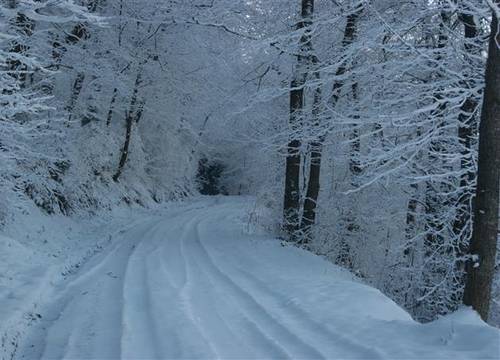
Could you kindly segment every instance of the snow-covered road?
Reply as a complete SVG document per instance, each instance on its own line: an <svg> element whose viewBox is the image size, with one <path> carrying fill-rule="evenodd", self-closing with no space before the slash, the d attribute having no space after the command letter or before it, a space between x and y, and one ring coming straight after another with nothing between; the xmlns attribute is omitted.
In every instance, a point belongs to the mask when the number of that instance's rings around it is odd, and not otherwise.
<svg viewBox="0 0 500 360"><path fill-rule="evenodd" d="M485 325L471 312L465 310L430 324L422 325L415 322L401 309L377 290L362 284L346 272L318 257L296 248L282 245L270 236L245 233L246 200L234 198L217 198L182 206L168 216L146 220L124 233L106 250L81 267L75 275L55 287L52 298L39 308L41 317L20 343L16 358L87 359L105 359L254 358L336 359L341 358L371 359L450 358L499 358L499 331Z"/></svg>

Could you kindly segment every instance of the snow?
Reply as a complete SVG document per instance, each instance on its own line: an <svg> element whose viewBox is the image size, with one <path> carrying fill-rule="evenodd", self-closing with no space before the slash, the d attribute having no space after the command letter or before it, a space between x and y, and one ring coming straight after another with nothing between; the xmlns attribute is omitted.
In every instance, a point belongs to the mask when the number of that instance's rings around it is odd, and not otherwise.
<svg viewBox="0 0 500 360"><path fill-rule="evenodd" d="M68 243L63 234L68 233L69 245L58 256L64 260L42 255L55 252L43 250L43 240L36 251L11 237L0 237L0 325L3 355L7 358L75 358L142 358L208 358L409 359L468 359L499 358L500 331L483 323L474 312L466 308L428 324L418 324L407 313L379 291L364 284L350 273L311 253L282 243L266 233L248 230L248 213L252 200L247 198L215 197L177 203L151 211L127 210L96 222L53 224L51 235L54 249Z"/></svg>

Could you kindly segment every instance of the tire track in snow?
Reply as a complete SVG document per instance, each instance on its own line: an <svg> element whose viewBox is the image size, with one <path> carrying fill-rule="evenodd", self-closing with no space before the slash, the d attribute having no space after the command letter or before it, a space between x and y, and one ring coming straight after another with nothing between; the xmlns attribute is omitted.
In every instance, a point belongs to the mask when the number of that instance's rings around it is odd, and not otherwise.
<svg viewBox="0 0 500 360"><path fill-rule="evenodd" d="M285 296L270 288L266 283L244 269L233 260L230 267L226 262L222 267L210 253L199 236L200 243L203 247L213 263L217 267L229 277L236 284L243 289L241 279L247 285L246 291L253 294L258 294L260 299L265 299L272 307L283 321L289 323L291 328L299 328L303 331L307 331L307 337L311 343L316 343L318 348L324 349L328 348L336 353L343 351L339 355L343 358L352 358L381 359L384 355L370 347L364 346L361 342L357 341L353 338L349 338L344 334L315 321L302 309L295 304L286 302ZM227 223L227 217L219 217L216 222L214 219L206 219L201 222L222 223ZM227 271L222 271L223 268L230 269L239 273L238 280L230 276ZM353 354L355 348L357 351Z"/></svg>
<svg viewBox="0 0 500 360"><path fill-rule="evenodd" d="M234 311L231 305L223 295L216 292L216 286L209 276L206 276L203 269L195 259L193 268L197 274L197 279L202 280L195 286L196 291L192 298L193 304L197 310L198 317L206 333L210 334L210 338L219 357L223 359L233 359L254 358L255 356L253 349L249 348L248 343L243 339L237 336L237 332L242 330L239 328L233 329L229 323L233 317Z"/></svg>
<svg viewBox="0 0 500 360"><path fill-rule="evenodd" d="M156 345L160 339L155 339L154 318L151 312L151 304L150 295L151 289L145 264L145 247L151 244L144 244L148 241L151 242L151 239L163 222L159 221L150 230L143 234L138 242L132 245L132 250L127 260L123 280L123 290L122 297L123 303L122 310L121 345L120 358L125 359L149 358L153 359L160 358Z"/></svg>
<svg viewBox="0 0 500 360"><path fill-rule="evenodd" d="M132 247L143 241L148 232L156 226L165 222L165 216L158 220L158 216L153 216L154 221L150 220L135 223L126 227L115 234L124 234L123 239L117 239L102 252L86 261L77 271L55 285L52 291L52 301L39 304L39 312L43 315L23 337L19 339L19 349L16 357L33 358L47 357L58 358L69 357L77 347L85 350L83 354L93 354L112 353L114 358L121 352L122 334L123 278L133 251ZM191 213L197 213L206 206L195 205L183 206L183 211L178 211L166 219L171 220L178 217L182 218ZM96 336L92 338L94 330L107 330L106 336ZM117 297L121 299L110 304L108 299ZM109 319L109 312L118 313ZM114 331L107 331L111 327ZM112 292L109 287L113 288Z"/></svg>
<svg viewBox="0 0 500 360"><path fill-rule="evenodd" d="M178 238L177 242L179 245L179 253L183 263L185 278L184 284L180 289L179 294L181 301L180 306L183 308L192 324L194 325L201 335L201 337L208 345L211 355L206 357L213 358L221 358L217 352L215 345L211 340L198 319L195 314L195 311L190 294L191 281L192 277L192 269L189 268L190 266L186 257L186 252L184 246L184 240L189 234L189 225L192 223L187 221L183 227L182 235Z"/></svg>
<svg viewBox="0 0 500 360"><path fill-rule="evenodd" d="M128 252L123 245L137 240L135 234L147 226L143 225L138 227L127 236L124 242L115 242L105 253L101 253L83 265L79 271L54 287L54 298L51 303L42 304L40 308L42 319L36 324L22 341L22 350L18 357L31 358L68 358L74 351L86 353L90 356L95 349L95 345L106 342L106 349L114 349L112 345L114 336L105 340L101 338L93 338L93 319L102 321L105 319L117 327L120 323L117 309L101 309L101 305L106 304L107 297L115 295L120 286L109 276L102 275L111 269L113 274L121 275L121 264L117 259L128 258ZM104 313L109 314L110 310L114 316L100 316ZM90 298L94 306L88 308ZM116 349L120 346L117 339ZM149 222L145 225L150 226Z"/></svg>
<svg viewBox="0 0 500 360"><path fill-rule="evenodd" d="M182 245L185 250L188 267L194 275L195 282L189 291L193 292L190 296L190 306L193 310L193 315L207 334L211 334L210 339L219 358L234 359L261 358L290 358L278 344L263 333L246 315L242 314L241 310L232 303L227 302L227 293L220 293L216 283L199 260L199 256L191 251L193 243L193 239L196 234L196 224L200 221L195 218L186 227L188 231L183 238ZM243 332L247 333L247 337L238 336ZM254 354L257 352L263 353L260 355ZM204 294L203 299L198 295ZM263 344L266 351L262 351Z"/></svg>
<svg viewBox="0 0 500 360"><path fill-rule="evenodd" d="M173 352L168 349L164 352L166 358L184 358L188 359L199 358L206 358L208 353L212 353L214 358L216 353L213 343L207 339L205 333L195 318L191 296L188 291L187 287L192 285L185 280L180 287L174 284L170 281L172 272L169 266L171 257L161 256L165 253L163 252L153 254L152 260L156 264L157 262L163 276L158 279L163 282L162 285L168 291L158 294L165 298L165 303L169 304L169 310L163 315L169 317L175 324L171 326L170 331L174 330L179 333L175 335L179 339L179 343L175 345L179 351ZM173 256L178 254L182 264L184 277L185 279L186 267L184 257L180 250L181 243L181 239L184 238L189 230L189 223L184 223L182 236L164 242L164 244L174 245L180 251ZM196 343L182 344L182 340L186 343L186 339L196 339Z"/></svg>
<svg viewBox="0 0 500 360"><path fill-rule="evenodd" d="M253 295L242 288L217 267L201 242L199 237L198 224L196 224L192 238L193 250L196 254L193 255L199 260L204 262L204 268L213 275L214 279L217 279L220 288L226 289L228 294L241 304L241 308L249 310L254 317L262 324L261 328L265 327L268 331L273 333L273 338L285 348L288 352L292 351L292 357L312 359L325 359L326 357L312 346L290 331L281 323L258 302Z"/></svg>
<svg viewBox="0 0 500 360"><path fill-rule="evenodd" d="M167 246L180 245L172 239L167 240L160 234L168 232L166 228L156 232L153 246L144 260L150 276L151 290L151 305L156 315L154 319L157 338L160 333L162 337L158 342L162 359L180 359L205 358L210 351L210 347L194 323L191 316L182 308L179 289L172 281L172 274L178 275L178 264L174 264L175 269L169 268L173 253L168 257L164 257L164 251ZM184 229L180 227L179 231Z"/></svg>
<svg viewBox="0 0 500 360"><path fill-rule="evenodd" d="M244 311L243 311L241 306L235 306L234 303L226 303L224 307L225 311L231 312L231 314L226 314L231 321L226 321L225 324L235 334L245 332L245 342L252 346L254 352L261 353L255 358L271 358L280 359L291 358L291 355L287 353L285 349L274 339L270 336ZM223 290L217 286L217 279L210 275L210 271L208 271L203 273L208 275L207 281L211 284L213 289ZM227 296L227 292L220 293L220 299L224 301ZM199 259L199 256L193 256L194 260ZM198 236L195 229L194 237ZM203 265L199 268L203 270ZM249 357L244 355L243 355L243 357ZM199 261L197 262L200 267Z"/></svg>
<svg viewBox="0 0 500 360"><path fill-rule="evenodd" d="M158 309L163 308L164 311L157 313L157 322L165 325L164 327L158 326L159 330L164 337L160 345L162 356L167 359L177 359L200 358L207 354L207 348L210 352L210 347L190 317L182 307L179 292L169 280L167 275L168 271L161 253L154 253L147 264L154 268L159 269L158 284L165 291L159 291L154 298L155 306ZM196 344L191 343L187 346L182 344L186 342L186 339L198 339Z"/></svg>
<svg viewBox="0 0 500 360"><path fill-rule="evenodd" d="M260 294L264 298L268 299L275 309L282 314L282 316L288 320L292 326L301 326L301 330L308 332L308 338L322 341L321 348L329 347L337 353L342 350L343 352L340 356L344 358L381 359L383 355L374 349L352 339L343 334L313 320L309 316L306 312L293 303L285 303L285 297L275 291L270 289L264 282L251 274L241 269L236 269L242 276L238 279L244 279L253 291ZM357 352L353 354L355 348Z"/></svg>
<svg viewBox="0 0 500 360"><path fill-rule="evenodd" d="M213 338L209 336L210 327L205 325L207 320L204 317L206 311L210 311L210 308L201 310L200 308L202 304L196 304L193 295L194 290L198 286L194 283L197 275L203 276L201 271L196 272L197 267L191 254L187 255L187 251L185 242L190 242L189 237L191 234L194 221L192 220L186 222L183 228L183 232L178 241L179 245L179 249L186 273L186 281L180 290L181 306L186 312L191 321L196 327L204 340L208 344L211 354L211 355L206 358L215 358L220 359L222 357ZM203 302L208 299L202 298Z"/></svg>
<svg viewBox="0 0 500 360"><path fill-rule="evenodd" d="M180 319L176 319L177 313L175 304L177 291L171 280L171 276L170 271L166 269L165 265L163 248L165 244L158 243L145 259L147 273L153 277L154 281L154 287L151 298L151 305L155 311L156 316L154 320L158 339L158 334L163 334L158 344L162 358L175 359L183 358L181 346L181 335L176 331L172 331L172 329L178 329ZM160 243L161 239L158 231L156 241ZM169 328L164 328L165 323L169 325ZM161 291L154 291L158 288Z"/></svg>
<svg viewBox="0 0 500 360"><path fill-rule="evenodd" d="M162 264L167 265L168 270L165 274L172 286L176 291L180 291L185 286L187 281L186 274L186 266L183 255L180 248L180 237L182 237L186 231L186 225L177 228L181 232L181 236L174 236L174 238L166 238L164 242L158 245L158 250L161 254L163 259ZM165 233L171 233L173 229L166 229Z"/></svg>

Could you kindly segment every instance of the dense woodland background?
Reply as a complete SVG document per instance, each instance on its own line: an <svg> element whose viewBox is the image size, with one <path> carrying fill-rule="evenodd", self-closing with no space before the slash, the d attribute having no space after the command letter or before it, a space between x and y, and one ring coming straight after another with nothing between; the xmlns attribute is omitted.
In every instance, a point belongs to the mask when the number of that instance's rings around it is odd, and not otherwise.
<svg viewBox="0 0 500 360"><path fill-rule="evenodd" d="M321 0L313 1L165 0L2 0L0 10L0 169L0 223L4 225L36 211L82 217L125 203L135 207L180 199L203 192L256 196L256 210L248 218L273 232L347 268L391 297L420 321L429 321L456 309L462 301L466 261L473 260L467 251L472 235L472 209L476 180L479 123L491 18L499 11L494 0ZM500 325L500 262L497 259L489 322ZM288 194L283 217L283 194ZM199 179L213 178L208 186Z"/></svg>

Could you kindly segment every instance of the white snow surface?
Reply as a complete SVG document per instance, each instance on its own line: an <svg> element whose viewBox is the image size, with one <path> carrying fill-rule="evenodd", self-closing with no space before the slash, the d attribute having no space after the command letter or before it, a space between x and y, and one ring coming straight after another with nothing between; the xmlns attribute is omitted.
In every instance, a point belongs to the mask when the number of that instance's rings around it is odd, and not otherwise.
<svg viewBox="0 0 500 360"><path fill-rule="evenodd" d="M79 260L57 262L39 252L12 238L0 236L0 322L2 358L11 359L280 359L471 359L500 358L500 331L483 323L474 312L466 308L429 324L419 324L392 301L377 290L366 285L349 273L319 257L292 246L288 246L262 231L249 231L248 213L252 200L248 198L218 197L199 199L180 204L171 204L166 209L132 214L91 229L65 250L79 254Z"/></svg>

